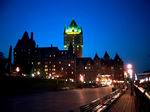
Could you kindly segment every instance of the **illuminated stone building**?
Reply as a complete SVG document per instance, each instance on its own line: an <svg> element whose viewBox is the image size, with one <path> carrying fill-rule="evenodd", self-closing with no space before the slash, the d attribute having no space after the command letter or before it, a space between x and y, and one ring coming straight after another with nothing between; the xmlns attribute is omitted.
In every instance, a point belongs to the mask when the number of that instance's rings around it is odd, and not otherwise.
<svg viewBox="0 0 150 112"><path fill-rule="evenodd" d="M30 39L28 33L26 32L25 31L21 40L19 39L14 49L14 62L15 66L19 66L21 71L19 72L30 74L32 69L31 70L32 66L32 60L34 59L33 56L34 51L36 47L36 44L33 38L33 31L31 34Z"/></svg>
<svg viewBox="0 0 150 112"><path fill-rule="evenodd" d="M74 20L72 20L71 24L66 28L65 26L64 33L64 49L67 50L68 50L68 48L70 44L71 42L73 46L73 53L76 54L77 57L82 57L82 53L83 43L83 35L82 28L78 26Z"/></svg>
<svg viewBox="0 0 150 112"><path fill-rule="evenodd" d="M77 58L77 69L78 79L81 74L83 76L85 81L87 82L88 81L95 81L96 75L97 74L94 74L93 62L92 58L88 57L83 57L85 58Z"/></svg>
<svg viewBox="0 0 150 112"><path fill-rule="evenodd" d="M83 76L85 81L95 81L96 77L98 77L102 75L108 75L114 80L123 80L124 78L124 74L123 76L124 71L123 66L124 68L124 64L122 60L119 56L120 55L116 54L115 59L111 59L108 53L106 51L103 57L101 59L96 53L93 59L90 57L82 57L83 37L82 28L78 26L74 20L73 19L69 27L65 28L64 33L64 50L59 50L58 47L53 47L52 45L48 47L40 47L36 46L36 44L33 38L33 34L32 32L30 38L27 32L24 33L21 39L19 39L14 49L14 63L15 67L19 67L20 69L20 74L27 74L28 76L44 78L53 78L70 79L79 80L80 75L82 75Z"/></svg>
<svg viewBox="0 0 150 112"><path fill-rule="evenodd" d="M52 45L49 47L39 47L34 45L36 45L34 40L33 39L33 33L31 33L31 38L29 38L28 34L26 31L23 35L22 39L18 40L18 41L15 48L14 49L14 63L15 67L19 67L20 69L20 74L25 74L28 76L43 78L63 78L67 79L71 78L75 79L76 77L76 56L77 55L73 54L73 48L72 44L70 44L68 50L59 50L58 47L53 47Z"/></svg>
<svg viewBox="0 0 150 112"><path fill-rule="evenodd" d="M118 54L116 54L113 61L113 68L112 79L117 80L124 80L124 63L121 58L120 58Z"/></svg>

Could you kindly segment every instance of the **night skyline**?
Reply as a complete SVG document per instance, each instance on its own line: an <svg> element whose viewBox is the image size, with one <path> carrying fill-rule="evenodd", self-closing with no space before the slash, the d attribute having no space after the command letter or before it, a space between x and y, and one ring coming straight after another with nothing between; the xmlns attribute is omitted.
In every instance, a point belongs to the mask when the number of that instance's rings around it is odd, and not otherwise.
<svg viewBox="0 0 150 112"><path fill-rule="evenodd" d="M62 1L58 0L46 0L40 1L30 0L0 0L0 34L1 38L0 45L0 51L4 52L4 53L7 58L9 46L12 45L14 49L17 40L22 38L23 31L34 32L34 38L37 43L40 47L44 47L49 46L52 44L59 47L59 49L63 49L63 37L64 27L69 25L72 19L75 19L78 25L82 27L83 31L83 56L88 57L94 57L96 52L101 58L107 50L111 57L114 57L117 52L125 63L132 63L135 67L137 72L142 72L145 70L150 69L150 49L149 45L150 39L150 12L149 1L141 1L143 0L135 1L116 1L87 0L86 2L83 0L78 0L74 3L76 1L70 0L66 0Z"/></svg>

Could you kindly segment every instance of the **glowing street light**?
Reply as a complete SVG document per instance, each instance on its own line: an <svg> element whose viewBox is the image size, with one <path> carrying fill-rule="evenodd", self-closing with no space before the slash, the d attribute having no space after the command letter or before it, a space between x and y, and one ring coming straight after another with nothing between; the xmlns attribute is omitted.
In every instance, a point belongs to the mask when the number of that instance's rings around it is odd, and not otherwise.
<svg viewBox="0 0 150 112"><path fill-rule="evenodd" d="M130 85L131 83L131 97L133 94L133 69L132 64L128 64L127 67L127 73L129 74L131 81Z"/></svg>
<svg viewBox="0 0 150 112"><path fill-rule="evenodd" d="M40 73L41 72L37 71L37 75L40 75Z"/></svg>
<svg viewBox="0 0 150 112"><path fill-rule="evenodd" d="M133 68L132 64L127 64L127 72L132 80L133 77Z"/></svg>
<svg viewBox="0 0 150 112"><path fill-rule="evenodd" d="M128 75L129 73L131 80L133 76L132 77L133 70L132 69L128 69Z"/></svg>
<svg viewBox="0 0 150 112"><path fill-rule="evenodd" d="M78 79L82 82L84 82L84 76L82 75L80 75L80 79Z"/></svg>
<svg viewBox="0 0 150 112"><path fill-rule="evenodd" d="M32 77L35 77L35 75L36 74L32 73Z"/></svg>
<svg viewBox="0 0 150 112"><path fill-rule="evenodd" d="M127 64L127 69L132 69L132 64Z"/></svg>
<svg viewBox="0 0 150 112"><path fill-rule="evenodd" d="M99 78L97 76L96 81L97 82L99 82Z"/></svg>
<svg viewBox="0 0 150 112"><path fill-rule="evenodd" d="M20 68L18 67L16 67L16 72L19 72L20 70Z"/></svg>

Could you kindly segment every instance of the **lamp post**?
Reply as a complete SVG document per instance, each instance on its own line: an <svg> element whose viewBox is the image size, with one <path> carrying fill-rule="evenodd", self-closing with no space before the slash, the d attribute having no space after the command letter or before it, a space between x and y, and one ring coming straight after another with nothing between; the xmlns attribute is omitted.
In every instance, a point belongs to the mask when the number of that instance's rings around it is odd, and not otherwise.
<svg viewBox="0 0 150 112"><path fill-rule="evenodd" d="M133 94L133 68L132 64L127 64L127 72L129 75L129 77L131 81L130 80L131 92L131 97Z"/></svg>

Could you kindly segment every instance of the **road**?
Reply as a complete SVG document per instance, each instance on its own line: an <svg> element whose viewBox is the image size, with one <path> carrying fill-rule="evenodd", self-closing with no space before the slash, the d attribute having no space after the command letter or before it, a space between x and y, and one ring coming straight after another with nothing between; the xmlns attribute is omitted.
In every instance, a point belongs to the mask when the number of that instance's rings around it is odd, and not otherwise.
<svg viewBox="0 0 150 112"><path fill-rule="evenodd" d="M0 112L68 112L71 110L78 112L80 106L88 103L91 101L97 99L95 98L100 98L111 92L111 88L109 87L104 87L100 88L96 88L78 89L65 91L53 92L40 93L36 94L19 96L0 97Z"/></svg>

